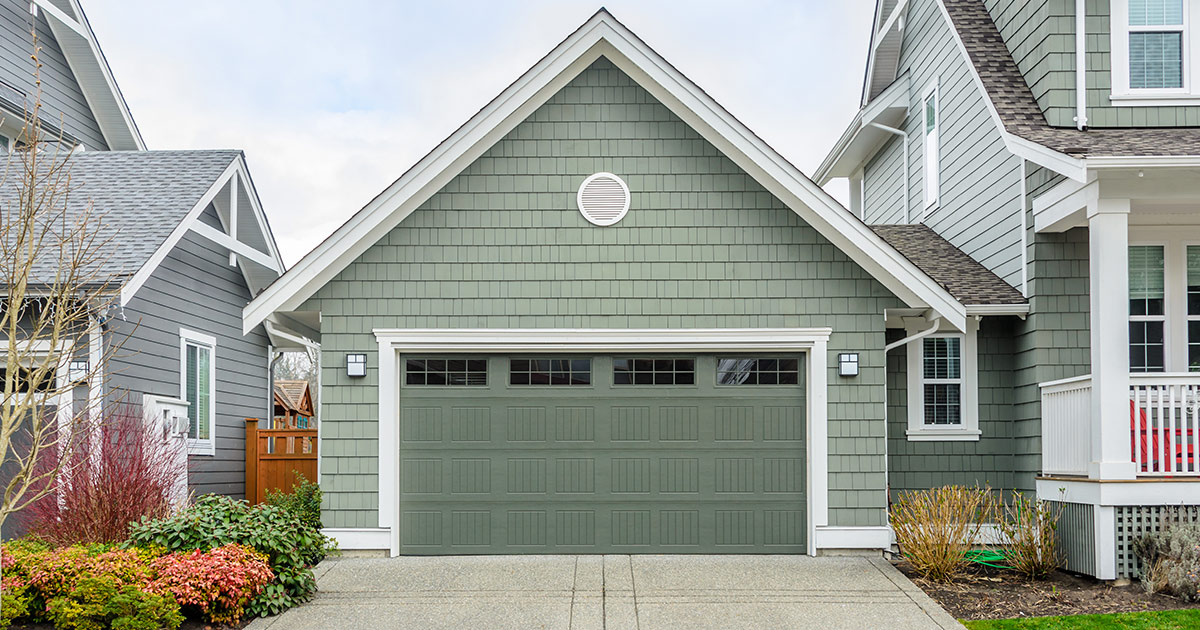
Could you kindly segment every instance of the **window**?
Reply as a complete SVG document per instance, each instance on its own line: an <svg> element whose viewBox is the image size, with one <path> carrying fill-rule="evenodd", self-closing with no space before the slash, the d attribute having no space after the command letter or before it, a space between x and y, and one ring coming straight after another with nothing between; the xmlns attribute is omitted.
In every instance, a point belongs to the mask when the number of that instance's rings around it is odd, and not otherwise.
<svg viewBox="0 0 1200 630"><path fill-rule="evenodd" d="M1112 100L1119 105L1180 104L1178 100L1200 96L1192 93L1197 83L1197 57L1200 51L1191 51L1190 33L1195 27L1197 0L1112 0L1111 44L1112 56Z"/></svg>
<svg viewBox="0 0 1200 630"><path fill-rule="evenodd" d="M928 209L938 204L940 171L939 140L940 115L939 108L939 92L936 82L926 90L923 99L923 128L924 132L923 155L924 208Z"/></svg>
<svg viewBox="0 0 1200 630"><path fill-rule="evenodd" d="M795 385L799 383L799 360L795 358L720 358L717 364L717 384L729 386L750 385Z"/></svg>
<svg viewBox="0 0 1200 630"><path fill-rule="evenodd" d="M216 339L210 336L181 329L181 398L189 402L188 413L189 424L188 437L189 454L215 455L215 442L213 434L215 423L215 359Z"/></svg>
<svg viewBox="0 0 1200 630"><path fill-rule="evenodd" d="M412 386L487 386L487 359L481 358L408 358L405 363L405 384Z"/></svg>
<svg viewBox="0 0 1200 630"><path fill-rule="evenodd" d="M510 384L519 386L530 385L570 386L575 385L591 385L592 360L584 358L510 358Z"/></svg>
<svg viewBox="0 0 1200 630"><path fill-rule="evenodd" d="M1161 245L1134 245L1129 247L1129 339L1130 371L1138 373L1164 371L1166 366L1165 345L1166 312L1165 307L1165 248Z"/></svg>
<svg viewBox="0 0 1200 630"><path fill-rule="evenodd" d="M695 358L613 358L613 381L615 385L693 385L695 381Z"/></svg>
<svg viewBox="0 0 1200 630"><path fill-rule="evenodd" d="M1187 357L1187 370L1191 372L1200 371L1200 246L1186 246L1186 300L1188 348Z"/></svg>
<svg viewBox="0 0 1200 630"><path fill-rule="evenodd" d="M913 441L974 441L979 439L980 433L978 429L977 322L969 318L966 333L952 332L937 333L917 339L907 344L908 362L908 440ZM919 326L907 331L910 336L922 330Z"/></svg>

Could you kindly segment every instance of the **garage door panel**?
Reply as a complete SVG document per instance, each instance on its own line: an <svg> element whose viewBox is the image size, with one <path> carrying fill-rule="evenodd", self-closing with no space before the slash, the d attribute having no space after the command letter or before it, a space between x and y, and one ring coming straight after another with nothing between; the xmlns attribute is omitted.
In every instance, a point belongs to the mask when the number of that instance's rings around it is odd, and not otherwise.
<svg viewBox="0 0 1200 630"><path fill-rule="evenodd" d="M613 359L594 357L586 385L510 385L508 357L488 357L486 380L477 373L461 379L462 386L406 386L401 372L400 452L401 552L409 554L667 552L796 553L805 551L805 428L803 386L717 385L716 357L697 357L694 375L678 376L688 363L675 361L670 377L683 385L613 385ZM539 380L532 361L521 379Z"/></svg>

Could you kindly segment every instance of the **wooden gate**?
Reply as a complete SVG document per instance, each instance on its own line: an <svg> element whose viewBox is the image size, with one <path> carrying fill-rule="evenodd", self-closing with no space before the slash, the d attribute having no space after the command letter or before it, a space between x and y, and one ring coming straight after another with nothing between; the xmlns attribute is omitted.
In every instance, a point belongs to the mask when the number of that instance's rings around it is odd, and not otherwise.
<svg viewBox="0 0 1200 630"><path fill-rule="evenodd" d="M256 418L246 418L245 484L247 500L254 504L264 502L268 490L278 489L290 492L302 474L310 482L317 483L318 442L316 429L260 429Z"/></svg>

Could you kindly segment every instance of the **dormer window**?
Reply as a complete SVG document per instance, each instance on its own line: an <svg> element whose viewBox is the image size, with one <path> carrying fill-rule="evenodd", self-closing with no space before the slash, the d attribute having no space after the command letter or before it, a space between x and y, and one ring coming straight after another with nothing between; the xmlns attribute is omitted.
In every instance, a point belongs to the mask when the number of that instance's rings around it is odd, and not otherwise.
<svg viewBox="0 0 1200 630"><path fill-rule="evenodd" d="M1200 16L1200 0L1112 0L1112 100L1118 104L1143 105L1171 104L1182 99L1196 99L1200 94L1193 93L1200 84L1200 64L1195 63L1200 52L1191 53L1190 33L1195 30L1192 22Z"/></svg>

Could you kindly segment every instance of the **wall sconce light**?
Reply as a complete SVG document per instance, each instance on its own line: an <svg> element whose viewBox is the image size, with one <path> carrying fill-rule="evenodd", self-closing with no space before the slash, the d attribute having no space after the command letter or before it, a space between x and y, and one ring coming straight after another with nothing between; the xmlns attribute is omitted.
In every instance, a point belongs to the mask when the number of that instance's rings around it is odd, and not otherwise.
<svg viewBox="0 0 1200 630"><path fill-rule="evenodd" d="M79 382L84 380L87 378L89 371L89 362L86 360L73 360L69 363L68 374L69 379L73 382Z"/></svg>
<svg viewBox="0 0 1200 630"><path fill-rule="evenodd" d="M355 354L347 354L346 359L346 368L347 376L352 378L363 377L366 375L366 354L357 353Z"/></svg>
<svg viewBox="0 0 1200 630"><path fill-rule="evenodd" d="M854 377L859 375L859 353L841 353L838 359L839 366L838 370L839 376L846 377Z"/></svg>

